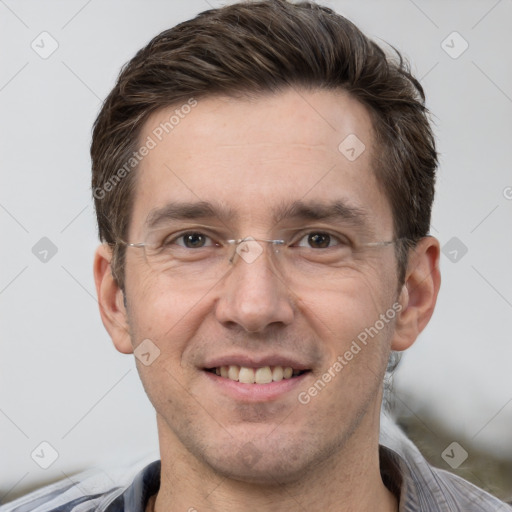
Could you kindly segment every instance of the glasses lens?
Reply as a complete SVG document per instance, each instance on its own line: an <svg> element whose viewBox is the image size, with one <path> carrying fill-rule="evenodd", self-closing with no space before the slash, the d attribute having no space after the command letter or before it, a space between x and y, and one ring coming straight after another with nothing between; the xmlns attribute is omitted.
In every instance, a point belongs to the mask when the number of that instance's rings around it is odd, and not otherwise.
<svg viewBox="0 0 512 512"><path fill-rule="evenodd" d="M147 262L153 271L173 279L199 280L205 283L222 278L235 265L251 265L263 257L277 277L302 287L339 286L339 282L359 272L366 265L378 264L378 260L382 255L379 249L388 246L390 242L368 243L356 245L345 236L327 231L311 231L292 237L287 240L262 240L249 237L240 240L222 240L205 230L193 229L186 231L156 231L147 236L144 249Z"/></svg>

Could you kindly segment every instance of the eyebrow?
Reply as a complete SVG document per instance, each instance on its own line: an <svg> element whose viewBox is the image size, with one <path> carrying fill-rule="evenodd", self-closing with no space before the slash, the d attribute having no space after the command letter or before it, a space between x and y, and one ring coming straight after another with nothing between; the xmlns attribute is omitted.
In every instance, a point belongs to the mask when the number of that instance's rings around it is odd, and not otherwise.
<svg viewBox="0 0 512 512"><path fill-rule="evenodd" d="M190 220L205 219L214 217L226 223L228 219L232 219L237 216L232 209L219 205L215 205L205 201L190 203L180 203L176 202L170 203L161 208L153 210L149 213L145 223L148 228L153 229L169 221L178 220Z"/></svg>
<svg viewBox="0 0 512 512"><path fill-rule="evenodd" d="M281 221L287 219L311 221L311 220L322 221L345 221L359 227L369 227L369 220L367 212L362 208L350 204L342 200L337 200L329 202L306 202L299 200L287 205L279 207L276 212L276 220Z"/></svg>
<svg viewBox="0 0 512 512"><path fill-rule="evenodd" d="M286 220L303 221L343 221L361 228L369 228L369 220L367 212L362 208L350 204L342 200L337 200L329 202L306 202L300 200L292 202L287 205L282 205L274 209L273 215L275 223L280 223ZM238 216L233 209L220 204L214 204L206 201L181 203L177 202L170 203L161 208L153 210L149 213L145 223L148 228L153 229L170 221L180 220L217 219L226 224L230 221L236 220Z"/></svg>

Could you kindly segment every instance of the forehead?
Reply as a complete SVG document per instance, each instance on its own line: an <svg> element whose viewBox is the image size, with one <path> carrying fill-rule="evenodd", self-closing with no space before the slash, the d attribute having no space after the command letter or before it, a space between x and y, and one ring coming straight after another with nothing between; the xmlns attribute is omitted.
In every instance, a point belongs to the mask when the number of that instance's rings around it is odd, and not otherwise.
<svg viewBox="0 0 512 512"><path fill-rule="evenodd" d="M366 212L376 231L390 231L392 224L389 204L376 180L372 167L374 158L374 138L371 119L366 108L343 91L304 91L291 89L283 92L250 98L207 97L157 111L145 122L139 142L153 147L141 161L137 170L131 233L138 233L155 210L176 202L205 202L222 205L237 214L236 219L264 223L277 208L297 201L314 203L342 201Z"/></svg>

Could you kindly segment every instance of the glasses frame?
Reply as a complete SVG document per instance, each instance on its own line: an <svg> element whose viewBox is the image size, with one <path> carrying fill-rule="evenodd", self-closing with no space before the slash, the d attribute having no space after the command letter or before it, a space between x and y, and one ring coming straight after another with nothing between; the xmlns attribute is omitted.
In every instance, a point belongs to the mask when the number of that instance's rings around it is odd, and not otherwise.
<svg viewBox="0 0 512 512"><path fill-rule="evenodd" d="M265 243L273 245L274 247L283 246L286 244L286 240L282 239L273 239L255 238L251 236L247 236L243 238L222 240L221 242L232 245L234 248L233 255L227 260L232 264L237 253L237 247L246 242L252 242L250 241ZM358 243L357 248L368 247L383 247L395 244L410 239L403 237L385 241L368 242L359 244ZM129 247L146 249L145 248L154 245L146 242L128 242L118 238L116 242ZM277 247L274 252L279 252Z"/></svg>

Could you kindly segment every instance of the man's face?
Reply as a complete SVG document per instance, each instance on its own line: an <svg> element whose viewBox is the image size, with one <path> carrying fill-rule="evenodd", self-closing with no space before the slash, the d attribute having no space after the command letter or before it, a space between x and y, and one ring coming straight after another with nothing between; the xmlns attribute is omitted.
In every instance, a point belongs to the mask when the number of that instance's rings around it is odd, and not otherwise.
<svg viewBox="0 0 512 512"><path fill-rule="evenodd" d="M146 391L157 412L160 439L178 455L237 479L262 482L291 481L320 464L361 456L354 449L374 438L380 409L382 380L388 358L394 323L389 311L397 299L397 273L393 245L375 246L355 251L354 246L394 239L391 208L371 169L375 149L370 117L363 106L343 92L288 92L251 99L205 98L173 128L141 162L137 177L129 242L153 241L187 232L189 236L173 241L178 254L187 254L183 261L151 259L143 248L127 247L126 292L131 340L134 348L148 338L161 352L151 365L137 364ZM231 366L231 377L236 376L236 367L260 368L269 366L276 382L245 384L215 373L219 366ZM255 242L230 260L223 240L250 237L259 240L286 240L285 246ZM139 141L155 138L153 130L171 116L176 107L156 112L146 123ZM301 375L280 379L280 366L302 371ZM149 223L170 206L154 226ZM258 373L263 380L268 380L269 370Z"/></svg>

